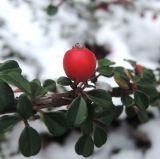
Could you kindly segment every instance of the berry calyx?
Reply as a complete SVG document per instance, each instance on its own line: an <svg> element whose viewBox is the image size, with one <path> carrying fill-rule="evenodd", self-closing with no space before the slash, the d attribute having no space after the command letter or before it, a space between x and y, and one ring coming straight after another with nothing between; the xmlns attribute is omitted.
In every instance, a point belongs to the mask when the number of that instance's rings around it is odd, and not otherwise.
<svg viewBox="0 0 160 159"><path fill-rule="evenodd" d="M96 58L93 52L88 49L84 47L81 47L77 45L76 46L66 52L64 56L63 63L64 70L66 74L70 79L74 81L78 84L80 82L84 82L86 81L94 75L96 67Z"/></svg>

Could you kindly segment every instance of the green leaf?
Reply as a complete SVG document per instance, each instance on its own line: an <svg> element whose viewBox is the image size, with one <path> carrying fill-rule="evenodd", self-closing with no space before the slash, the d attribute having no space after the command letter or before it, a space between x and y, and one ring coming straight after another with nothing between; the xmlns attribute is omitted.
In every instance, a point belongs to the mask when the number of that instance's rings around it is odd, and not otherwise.
<svg viewBox="0 0 160 159"><path fill-rule="evenodd" d="M41 139L39 134L36 130L29 126L28 126L26 127L25 127L20 136L19 141L19 148L22 154L27 157L33 156L35 155L40 151L41 147Z"/></svg>
<svg viewBox="0 0 160 159"><path fill-rule="evenodd" d="M111 61L108 59L100 59L102 60L98 60L98 65L99 67L103 66L107 66L114 65L116 63L112 61Z"/></svg>
<svg viewBox="0 0 160 159"><path fill-rule="evenodd" d="M107 126L108 126L116 119L120 116L123 111L123 106L111 106L113 107L109 107L111 108L106 110L105 109L98 113L96 113L96 120L106 125Z"/></svg>
<svg viewBox="0 0 160 159"><path fill-rule="evenodd" d="M97 68L97 72L98 72L102 75L108 77L112 77L113 75L113 68L106 66L102 66Z"/></svg>
<svg viewBox="0 0 160 159"><path fill-rule="evenodd" d="M126 107L125 111L128 117L131 118L135 117L136 116L136 112L134 108L135 107Z"/></svg>
<svg viewBox="0 0 160 159"><path fill-rule="evenodd" d="M12 107L14 104L14 94L12 90L7 83L6 83L1 80L0 81L0 111L4 111L2 110Z"/></svg>
<svg viewBox="0 0 160 159"><path fill-rule="evenodd" d="M41 86L41 83L37 82L39 81L34 80L30 82L31 92L33 98L36 97L44 95L46 93L45 89Z"/></svg>
<svg viewBox="0 0 160 159"><path fill-rule="evenodd" d="M17 111L20 115L22 117L25 119L29 118L32 114L32 104L28 97L26 96L28 95L23 94L19 96L19 100L17 106Z"/></svg>
<svg viewBox="0 0 160 159"><path fill-rule="evenodd" d="M18 117L11 115L6 115L1 117L0 118L0 134L5 133L6 132L14 126L18 121Z"/></svg>
<svg viewBox="0 0 160 159"><path fill-rule="evenodd" d="M150 84L142 85L138 84L137 87L138 85L138 90L142 91L143 93L144 91L147 96L148 94L151 103L158 99L159 94L158 93L158 92L155 87L155 85Z"/></svg>
<svg viewBox="0 0 160 159"><path fill-rule="evenodd" d="M93 129L93 124L91 119L88 119L84 121L81 126L81 129L84 135L85 133L87 135L88 133L88 135L92 133Z"/></svg>
<svg viewBox="0 0 160 159"><path fill-rule="evenodd" d="M56 91L56 82L54 80L48 79L49 80L45 80L43 84L43 86L47 91L51 91L52 92Z"/></svg>
<svg viewBox="0 0 160 159"><path fill-rule="evenodd" d="M137 65L136 64L136 61L131 60L127 59L124 59L124 61L125 61L132 65L133 66Z"/></svg>
<svg viewBox="0 0 160 159"><path fill-rule="evenodd" d="M147 122L149 119L149 117L146 111L144 110L139 110L137 113L138 119L143 123Z"/></svg>
<svg viewBox="0 0 160 159"><path fill-rule="evenodd" d="M85 157L87 157L91 155L93 153L94 149L94 144L92 139L91 136L85 135L83 136L81 136L77 142L75 146L75 149L76 153Z"/></svg>
<svg viewBox="0 0 160 159"><path fill-rule="evenodd" d="M104 90L100 89L96 89L96 90L89 91L87 94L88 96L92 101L93 102L97 105L101 107L106 107L106 108L111 106L112 104L112 99L110 94Z"/></svg>
<svg viewBox="0 0 160 159"><path fill-rule="evenodd" d="M51 16L55 15L58 11L58 7L54 6L50 4L47 8L46 10L48 15Z"/></svg>
<svg viewBox="0 0 160 159"><path fill-rule="evenodd" d="M96 127L94 133L94 143L96 147L100 147L105 144L107 140L107 136L105 130L100 127Z"/></svg>
<svg viewBox="0 0 160 159"><path fill-rule="evenodd" d="M135 103L133 98L129 96L124 96L122 97L121 98L122 104L126 106L127 107L133 106Z"/></svg>
<svg viewBox="0 0 160 159"><path fill-rule="evenodd" d="M67 130L68 129L68 125L67 118L65 114L61 112L52 112L50 113L45 113L41 114L43 115L44 122L48 129L50 133L51 133L55 136L60 136L64 134Z"/></svg>
<svg viewBox="0 0 160 159"><path fill-rule="evenodd" d="M83 97L77 97L76 100L75 98L71 104L71 106L68 112L68 116L69 122L75 126L79 126L81 124L87 119L88 113L87 106L85 100L84 101Z"/></svg>
<svg viewBox="0 0 160 159"><path fill-rule="evenodd" d="M0 63L0 74L5 74L10 72L14 72L21 73L21 69L16 61L12 60L9 60L3 63Z"/></svg>
<svg viewBox="0 0 160 159"><path fill-rule="evenodd" d="M72 82L69 78L65 77L60 77L57 81L57 83L63 86L68 86L72 84Z"/></svg>
<svg viewBox="0 0 160 159"><path fill-rule="evenodd" d="M11 72L7 74L0 75L0 79L2 79L2 80L7 82L13 85L18 87L20 89L28 94L31 94L31 90L29 82L20 74L16 72Z"/></svg>
<svg viewBox="0 0 160 159"><path fill-rule="evenodd" d="M149 100L148 96L146 96L143 92L139 91L136 91L134 94L135 104L136 104L138 108L142 110L147 109L147 108L149 105Z"/></svg>

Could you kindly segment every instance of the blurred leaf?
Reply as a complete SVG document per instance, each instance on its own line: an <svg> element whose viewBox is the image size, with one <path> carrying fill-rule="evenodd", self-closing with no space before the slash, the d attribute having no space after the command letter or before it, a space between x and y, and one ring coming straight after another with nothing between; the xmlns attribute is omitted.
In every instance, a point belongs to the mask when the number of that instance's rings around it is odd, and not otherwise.
<svg viewBox="0 0 160 159"><path fill-rule="evenodd" d="M1 117L0 118L0 134L5 133L6 132L14 126L18 121L18 117L13 115L6 115Z"/></svg>
<svg viewBox="0 0 160 159"><path fill-rule="evenodd" d="M103 66L107 66L114 65L116 63L112 61L109 61L111 60L104 58L106 59L102 59L98 60L98 65L99 67Z"/></svg>
<svg viewBox="0 0 160 159"><path fill-rule="evenodd" d="M134 108L135 107L126 107L125 111L127 115L129 118L134 118L132 117L136 116L136 112Z"/></svg>
<svg viewBox="0 0 160 159"><path fill-rule="evenodd" d="M58 11L58 7L54 6L50 4L47 8L46 10L48 15L51 16L55 15Z"/></svg>
<svg viewBox="0 0 160 159"><path fill-rule="evenodd" d="M98 72L102 75L108 77L112 77L113 75L113 69L111 67L105 66L101 66L103 67L99 67L97 68L97 72Z"/></svg>
<svg viewBox="0 0 160 159"><path fill-rule="evenodd" d="M43 113L43 116L44 122L48 129L50 133L51 133L55 136L60 136L64 134L67 130L68 126L67 118L65 114L61 112L52 112L50 113Z"/></svg>
<svg viewBox="0 0 160 159"><path fill-rule="evenodd" d="M19 141L19 148L22 154L27 157L33 156L35 155L40 151L41 147L41 138L37 131L29 126L25 127L20 136Z"/></svg>
<svg viewBox="0 0 160 159"><path fill-rule="evenodd" d="M12 90L7 83L6 83L1 80L0 81L0 111L4 111L3 110L13 106L14 104L14 94Z"/></svg>
<svg viewBox="0 0 160 159"><path fill-rule="evenodd" d="M56 82L54 80L48 79L44 81L43 86L47 91L51 91L52 92L56 91Z"/></svg>
<svg viewBox="0 0 160 159"><path fill-rule="evenodd" d="M133 106L135 103L133 98L129 96L125 96L121 97L122 104L128 107Z"/></svg>
<svg viewBox="0 0 160 159"><path fill-rule="evenodd" d="M149 99L151 103L158 99L158 95L159 97L158 92L156 89L155 85L150 84L142 85L138 84L137 87L138 85L138 90L144 92L145 92L145 94L149 96Z"/></svg>
<svg viewBox="0 0 160 159"><path fill-rule="evenodd" d="M12 60L9 60L3 63L0 63L0 74L5 74L10 72L14 72L21 73L21 69L16 61Z"/></svg>
<svg viewBox="0 0 160 159"><path fill-rule="evenodd" d="M124 59L124 61L125 61L132 65L133 66L134 66L136 65L136 61L128 59Z"/></svg>
<svg viewBox="0 0 160 159"><path fill-rule="evenodd" d="M20 74L16 72L11 72L7 74L0 75L0 79L2 79L2 80L7 82L13 85L18 87L20 89L28 94L31 94L31 90L29 82Z"/></svg>
<svg viewBox="0 0 160 159"><path fill-rule="evenodd" d="M129 83L129 81L121 76L122 75L116 74L114 74L114 78L116 82L119 86L120 87L124 89L129 89L130 88Z"/></svg>
<svg viewBox="0 0 160 159"><path fill-rule="evenodd" d="M41 85L40 81L36 80L34 80L30 82L31 92L33 99L35 97L44 95L46 92L45 90Z"/></svg>
<svg viewBox="0 0 160 159"><path fill-rule="evenodd" d="M148 96L146 96L143 92L137 91L134 93L135 104L136 104L138 108L142 110L147 109L147 108L149 105L149 100Z"/></svg>
<svg viewBox="0 0 160 159"><path fill-rule="evenodd" d="M87 106L85 100L84 101L83 97L79 97L75 98L71 104L71 106L68 112L68 116L69 122L75 126L79 126L81 124L87 119L88 113Z"/></svg>
<svg viewBox="0 0 160 159"><path fill-rule="evenodd" d="M63 86L68 86L72 84L72 82L69 78L65 77L60 77L57 81L57 83Z"/></svg>
<svg viewBox="0 0 160 159"><path fill-rule="evenodd" d="M94 144L92 139L91 136L87 135L83 135L85 136L81 136L77 142L75 146L75 150L77 154L84 156L82 157L87 157L91 155L93 152L94 148Z"/></svg>
<svg viewBox="0 0 160 159"><path fill-rule="evenodd" d="M139 110L137 113L138 119L143 123L147 122L149 119L149 117L146 111L144 110Z"/></svg>

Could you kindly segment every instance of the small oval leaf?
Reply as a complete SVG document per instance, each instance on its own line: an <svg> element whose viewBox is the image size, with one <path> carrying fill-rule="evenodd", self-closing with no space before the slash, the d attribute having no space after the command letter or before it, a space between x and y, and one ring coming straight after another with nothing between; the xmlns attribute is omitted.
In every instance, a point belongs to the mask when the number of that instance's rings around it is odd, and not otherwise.
<svg viewBox="0 0 160 159"><path fill-rule="evenodd" d="M87 157L91 155L93 153L94 149L94 144L92 139L91 136L85 135L83 136L81 136L77 142L75 146L75 149L76 153L85 157Z"/></svg>
<svg viewBox="0 0 160 159"><path fill-rule="evenodd" d="M0 133L5 133L6 132L14 126L18 121L18 117L16 116L10 115L7 115L0 117Z"/></svg>
<svg viewBox="0 0 160 159"><path fill-rule="evenodd" d="M20 115L21 117L25 119L29 118L32 114L32 104L28 97L26 96L28 95L23 94L19 96L19 100L17 106L17 111Z"/></svg>
<svg viewBox="0 0 160 159"><path fill-rule="evenodd" d="M94 133L94 143L96 147L100 147L106 143L107 137L105 130L100 127L96 127Z"/></svg>
<svg viewBox="0 0 160 159"><path fill-rule="evenodd" d="M88 115L87 105L84 99L82 98L84 97L77 97L76 100L75 98L71 104L71 106L68 112L68 118L70 123L75 126L78 126L85 121Z"/></svg>
<svg viewBox="0 0 160 159"><path fill-rule="evenodd" d="M149 105L149 100L148 96L144 94L144 93L140 91L136 91L134 94L134 96L135 102L138 108L142 110L147 109L147 108Z"/></svg>
<svg viewBox="0 0 160 159"><path fill-rule="evenodd" d="M65 77L61 76L63 77L58 78L57 83L63 86L68 86L72 84L72 82L69 78Z"/></svg>
<svg viewBox="0 0 160 159"><path fill-rule="evenodd" d="M29 126L28 126L26 127L25 127L20 136L19 141L19 148L22 154L27 157L33 156L35 155L40 151L41 147L41 139L39 134L36 130Z"/></svg>
<svg viewBox="0 0 160 159"><path fill-rule="evenodd" d="M45 80L43 84L43 86L47 91L51 91L52 92L56 91L56 82L54 80L48 79L49 80Z"/></svg>
<svg viewBox="0 0 160 159"><path fill-rule="evenodd" d="M41 114L43 115L44 122L48 129L50 133L51 133L55 136L60 136L64 134L67 130L68 126L67 118L65 114L61 112L54 112L50 113L45 113Z"/></svg>

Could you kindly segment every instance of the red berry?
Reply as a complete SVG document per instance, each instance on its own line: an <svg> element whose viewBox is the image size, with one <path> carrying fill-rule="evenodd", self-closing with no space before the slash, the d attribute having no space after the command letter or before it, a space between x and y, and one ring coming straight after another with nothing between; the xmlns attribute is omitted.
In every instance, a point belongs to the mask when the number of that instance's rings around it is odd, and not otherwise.
<svg viewBox="0 0 160 159"><path fill-rule="evenodd" d="M67 76L71 79L77 83L81 82L85 82L86 81L94 75L96 67L96 59L95 55L91 51L86 48L82 48L78 46L76 46L66 52L64 56L63 63L64 70Z"/></svg>

